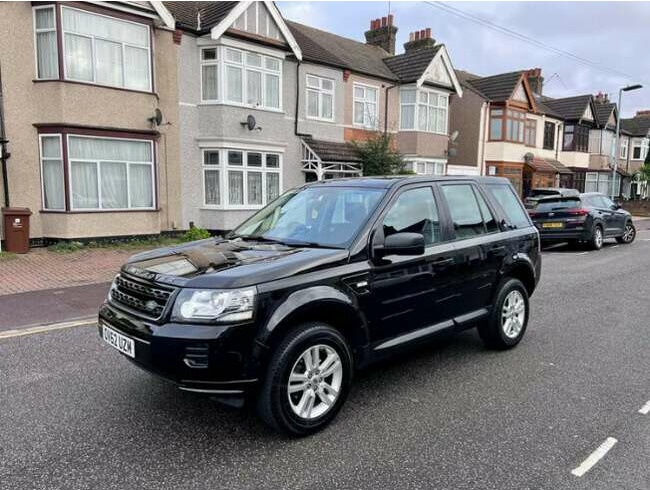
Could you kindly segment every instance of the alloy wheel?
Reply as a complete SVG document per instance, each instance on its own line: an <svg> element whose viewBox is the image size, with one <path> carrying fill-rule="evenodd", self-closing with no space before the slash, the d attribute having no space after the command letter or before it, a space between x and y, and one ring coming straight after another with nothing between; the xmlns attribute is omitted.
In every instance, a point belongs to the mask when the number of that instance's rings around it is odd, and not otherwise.
<svg viewBox="0 0 650 490"><path fill-rule="evenodd" d="M342 386L343 376L343 366L339 355L332 347L322 344L309 347L299 356L290 373L287 392L290 405L295 414L304 419L315 419L325 414L335 403L338 398Z"/></svg>
<svg viewBox="0 0 650 490"><path fill-rule="evenodd" d="M594 232L594 241L596 245L597 248L601 248L603 243L603 237L602 230L598 227L597 227Z"/></svg>
<svg viewBox="0 0 650 490"><path fill-rule="evenodd" d="M512 290L506 297L503 303L502 309L501 322L503 331L506 336L511 339L515 339L520 333L524 325L526 310L526 306L524 298L520 291L516 290Z"/></svg>
<svg viewBox="0 0 650 490"><path fill-rule="evenodd" d="M630 224L627 224L624 231L622 238L625 243L629 243L633 240L635 235L635 231L634 227Z"/></svg>

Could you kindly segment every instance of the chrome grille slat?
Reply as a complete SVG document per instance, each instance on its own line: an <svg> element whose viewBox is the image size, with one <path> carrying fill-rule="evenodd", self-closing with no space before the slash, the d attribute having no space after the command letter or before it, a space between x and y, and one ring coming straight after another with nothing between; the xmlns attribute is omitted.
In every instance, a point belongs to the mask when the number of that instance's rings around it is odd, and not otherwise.
<svg viewBox="0 0 650 490"><path fill-rule="evenodd" d="M125 308L149 319L156 320L160 319L164 313L171 297L174 293L174 289L162 286L150 284L127 277L122 273L116 277L110 291L110 296L111 300L116 306Z"/></svg>

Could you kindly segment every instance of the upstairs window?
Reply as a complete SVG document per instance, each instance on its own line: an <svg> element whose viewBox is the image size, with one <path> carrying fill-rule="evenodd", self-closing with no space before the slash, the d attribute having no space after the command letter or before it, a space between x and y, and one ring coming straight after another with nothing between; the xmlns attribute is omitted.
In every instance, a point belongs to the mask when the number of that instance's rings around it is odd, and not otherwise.
<svg viewBox="0 0 650 490"><path fill-rule="evenodd" d="M632 160L645 160L646 156L647 156L649 144L648 145L649 140L646 138L637 138L633 140L632 151Z"/></svg>
<svg viewBox="0 0 650 490"><path fill-rule="evenodd" d="M218 93L219 85L218 81L219 77L219 66L218 61L217 48L207 48L201 50L201 86L202 100L207 101L215 101L219 98Z"/></svg>
<svg viewBox="0 0 650 490"><path fill-rule="evenodd" d="M545 122L544 129L544 136L543 149L555 150L555 139L556 125L551 122Z"/></svg>
<svg viewBox="0 0 650 490"><path fill-rule="evenodd" d="M353 112L353 119L355 125L363 126L369 129L377 129L379 125L378 108L378 88L354 83L353 96L354 101Z"/></svg>
<svg viewBox="0 0 650 490"><path fill-rule="evenodd" d="M145 91L152 91L151 73L150 30L149 26L67 7L61 7L65 79Z"/></svg>
<svg viewBox="0 0 650 490"><path fill-rule="evenodd" d="M47 6L45 7L35 7L33 11L34 15L34 24L37 68L37 79L59 79L58 53L55 6Z"/></svg>
<svg viewBox="0 0 650 490"><path fill-rule="evenodd" d="M334 84L333 80L312 75L306 75L307 117L309 118L330 121L334 121L334 114L333 110L334 104Z"/></svg>
<svg viewBox="0 0 650 490"><path fill-rule="evenodd" d="M506 141L523 144L525 142L526 114L525 112L499 107L490 109L490 140L495 141Z"/></svg>
<svg viewBox="0 0 650 490"><path fill-rule="evenodd" d="M448 116L448 94L430 90L401 89L400 94L400 128L403 130L414 130L412 129L440 134L447 134Z"/></svg>
<svg viewBox="0 0 650 490"><path fill-rule="evenodd" d="M588 152L589 146L589 127L578 125L566 125L564 129L564 134L563 151L571 151Z"/></svg>
<svg viewBox="0 0 650 490"><path fill-rule="evenodd" d="M225 47L223 51L223 61L225 80L225 92L224 96L225 102L234 104L267 109L279 110L281 106L281 59L262 55L257 53Z"/></svg>
<svg viewBox="0 0 650 490"><path fill-rule="evenodd" d="M526 146L536 147L536 120L532 119L526 119L525 126L525 142Z"/></svg>
<svg viewBox="0 0 650 490"><path fill-rule="evenodd" d="M624 137L620 139L620 148L619 153L620 159L627 160L628 152L629 139Z"/></svg>

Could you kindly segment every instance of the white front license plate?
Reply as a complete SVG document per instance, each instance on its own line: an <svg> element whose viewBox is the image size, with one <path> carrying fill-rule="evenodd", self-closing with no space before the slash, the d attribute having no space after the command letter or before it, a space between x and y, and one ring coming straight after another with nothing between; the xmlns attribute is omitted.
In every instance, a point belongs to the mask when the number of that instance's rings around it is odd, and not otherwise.
<svg viewBox="0 0 650 490"><path fill-rule="evenodd" d="M135 358L135 344L134 340L110 328L103 324L102 327L102 336L104 341L122 353L132 358Z"/></svg>

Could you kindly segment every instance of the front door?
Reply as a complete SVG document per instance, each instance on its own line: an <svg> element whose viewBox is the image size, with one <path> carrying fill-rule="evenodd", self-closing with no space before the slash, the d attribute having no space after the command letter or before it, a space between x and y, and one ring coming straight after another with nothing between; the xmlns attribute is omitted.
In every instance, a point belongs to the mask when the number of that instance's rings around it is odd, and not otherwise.
<svg viewBox="0 0 650 490"><path fill-rule="evenodd" d="M425 254L418 256L404 256L390 255L375 261L371 269L369 284L370 293L366 313L371 323L371 341L376 351L398 346L435 331L453 325L450 321L452 313L448 306L453 303L448 285L454 263L453 258L454 250L452 244L446 241L447 232L440 218L439 209L431 186L427 185L406 188L393 198L374 232L373 244L383 243L386 236L400 232L422 233L425 240Z"/></svg>

